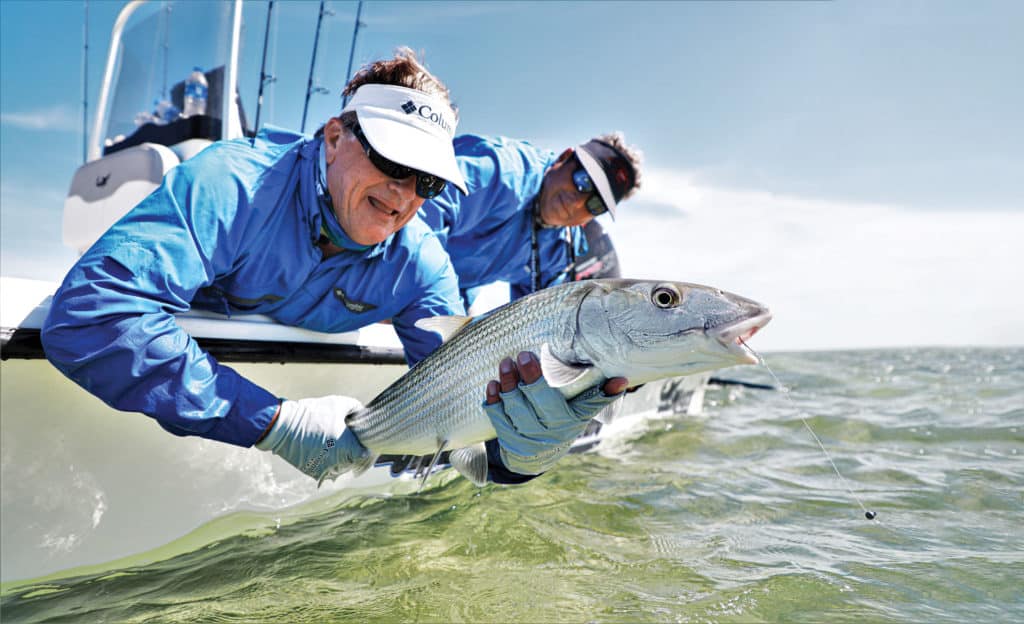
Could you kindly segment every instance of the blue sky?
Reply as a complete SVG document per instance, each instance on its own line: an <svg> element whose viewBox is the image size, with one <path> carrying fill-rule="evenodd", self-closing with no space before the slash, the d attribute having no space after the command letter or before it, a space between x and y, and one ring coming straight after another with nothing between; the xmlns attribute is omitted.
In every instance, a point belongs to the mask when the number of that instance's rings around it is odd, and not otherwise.
<svg viewBox="0 0 1024 624"><path fill-rule="evenodd" d="M459 131L516 136L556 151L608 130L620 130L645 153L647 185L610 227L628 275L711 283L771 304L777 317L754 344L770 350L923 344L1024 344L1023 252L1024 222L1024 80L1020 80L1024 2L892 1L880 2L549 2L537 3L371 2L364 5L355 66L405 45L424 52L427 65L448 83L463 115ZM82 158L82 2L0 2L0 195L3 274L58 280L74 256L60 246L60 212L71 177ZM265 95L263 119L287 127L299 127L318 3L277 2L270 71L279 79ZM332 93L313 96L309 127L337 111L357 3L334 1L322 36L316 80ZM121 3L90 1L89 105L94 108L110 30ZM252 116L266 2L246 3L241 93Z"/></svg>

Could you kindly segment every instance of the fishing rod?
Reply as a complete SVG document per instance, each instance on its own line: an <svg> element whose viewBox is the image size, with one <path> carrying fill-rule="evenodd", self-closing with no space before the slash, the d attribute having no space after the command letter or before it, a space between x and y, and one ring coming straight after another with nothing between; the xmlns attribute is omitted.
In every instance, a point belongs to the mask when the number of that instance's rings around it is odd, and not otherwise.
<svg viewBox="0 0 1024 624"><path fill-rule="evenodd" d="M334 15L333 11L326 9L324 0L321 0L318 17L311 60L301 124L300 131L304 134L308 109L311 96L314 92L321 93L329 93L327 89L321 86L313 87L314 73L323 18L325 14Z"/></svg>
<svg viewBox="0 0 1024 624"><path fill-rule="evenodd" d="M165 3L162 16L161 14L163 37L162 46L163 74L161 97L164 100L169 100L168 91L168 82L169 44L170 16L172 9L170 3Z"/></svg>
<svg viewBox="0 0 1024 624"><path fill-rule="evenodd" d="M711 377L708 381L709 384L712 384L724 386L737 386L751 389L764 390L777 390L777 387L769 384L764 384L731 379L715 377Z"/></svg>
<svg viewBox="0 0 1024 624"><path fill-rule="evenodd" d="M357 13L355 21L346 74L344 80L346 83L351 77L352 67L356 45L357 37L361 26L365 26L365 24L361 22L361 12L363 4L363 0L359 0L357 8ZM348 100L348 96L343 94L342 99L342 108L344 108Z"/></svg>
<svg viewBox="0 0 1024 624"><path fill-rule="evenodd" d="M269 34L271 26L271 19L274 2L274 0L270 0L268 4L267 19L265 31L260 74L258 95L255 119L255 123L251 140L251 146L254 146L256 136L259 130L260 117L263 101L264 85L274 82L276 78L266 75L265 70Z"/></svg>
<svg viewBox="0 0 1024 624"><path fill-rule="evenodd" d="M83 157L83 163L88 162L88 135L87 128L88 106L88 35L89 9L88 0L84 0L83 41L83 99L82 122L83 144L82 143Z"/></svg>

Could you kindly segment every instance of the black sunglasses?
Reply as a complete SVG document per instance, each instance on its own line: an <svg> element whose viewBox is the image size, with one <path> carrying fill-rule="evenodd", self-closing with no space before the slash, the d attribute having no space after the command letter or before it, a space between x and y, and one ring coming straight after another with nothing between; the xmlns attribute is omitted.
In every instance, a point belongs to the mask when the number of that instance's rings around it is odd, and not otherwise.
<svg viewBox="0 0 1024 624"><path fill-rule="evenodd" d="M397 180L403 180L416 175L416 182L415 191L418 196L426 199L430 199L440 194L446 187L447 182L437 176L396 163L384 157L371 146L360 126L357 122L348 127L359 141L366 155L372 164L383 174Z"/></svg>
<svg viewBox="0 0 1024 624"><path fill-rule="evenodd" d="M594 184L590 176L581 166L573 173L572 177L576 190L582 194L588 194L585 204L587 211L594 216L598 216L608 211L604 202L596 191Z"/></svg>

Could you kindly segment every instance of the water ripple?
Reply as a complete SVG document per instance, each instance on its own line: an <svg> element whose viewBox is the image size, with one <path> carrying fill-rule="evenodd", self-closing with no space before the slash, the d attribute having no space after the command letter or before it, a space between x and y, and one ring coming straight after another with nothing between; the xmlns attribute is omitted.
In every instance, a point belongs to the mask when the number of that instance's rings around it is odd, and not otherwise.
<svg viewBox="0 0 1024 624"><path fill-rule="evenodd" d="M563 622L1022 621L1024 612L1018 585L1024 576L1024 408L1024 349L911 349L768 355L767 360L790 391L791 402L782 393L729 387L709 390L707 417L658 420L602 452L570 457L558 469L523 486L477 488L453 478L409 496L337 498L280 522L280 513L238 515L206 546L147 564L61 580L8 586L0 599L4 622L61 621L119 622L524 621ZM803 425L803 417L820 437L854 493L879 515L868 522ZM728 376L764 383L766 372L748 367Z"/></svg>

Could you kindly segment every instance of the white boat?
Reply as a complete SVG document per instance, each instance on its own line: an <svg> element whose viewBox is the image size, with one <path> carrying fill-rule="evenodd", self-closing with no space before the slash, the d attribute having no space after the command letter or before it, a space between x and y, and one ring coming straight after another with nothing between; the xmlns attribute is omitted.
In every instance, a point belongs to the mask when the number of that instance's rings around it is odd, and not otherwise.
<svg viewBox="0 0 1024 624"><path fill-rule="evenodd" d="M53 574L61 576L122 557L150 552L173 542L218 518L243 511L274 513L324 497L414 490L431 457L382 457L375 468L356 479L346 476L319 489L308 478L270 454L199 439L172 436L146 416L115 411L61 375L44 358L38 335L57 284L2 276L0 305L0 384L0 456L2 460L2 517L0 521L0 581L7 582ZM176 3L172 13L164 3L128 3L116 21L92 131L88 162L76 172L66 199L63 222L63 243L81 253L120 216L158 186L165 172L217 140L247 135L247 120L239 97L223 97L237 91L242 3ZM401 345L390 325L379 324L343 334L325 334L281 325L264 316L227 316L192 310L176 319L213 356L279 396L304 397L343 393L367 402L406 371ZM573 447L577 453L594 448L611 429L632 422L630 416L643 413L700 413L707 375L651 383L626 397L616 419L604 426L594 421ZM157 72L185 77L194 65L205 66L210 93L207 113L159 124L146 122ZM204 58L175 58L176 48L159 43L169 20L218 32ZM598 255L583 259L590 277L617 272L614 250L605 238ZM182 81L166 89L177 109L182 107ZM186 542L191 548L216 537L208 531ZM151 51L160 48L166 56L152 63ZM442 457L435 470L447 469Z"/></svg>

